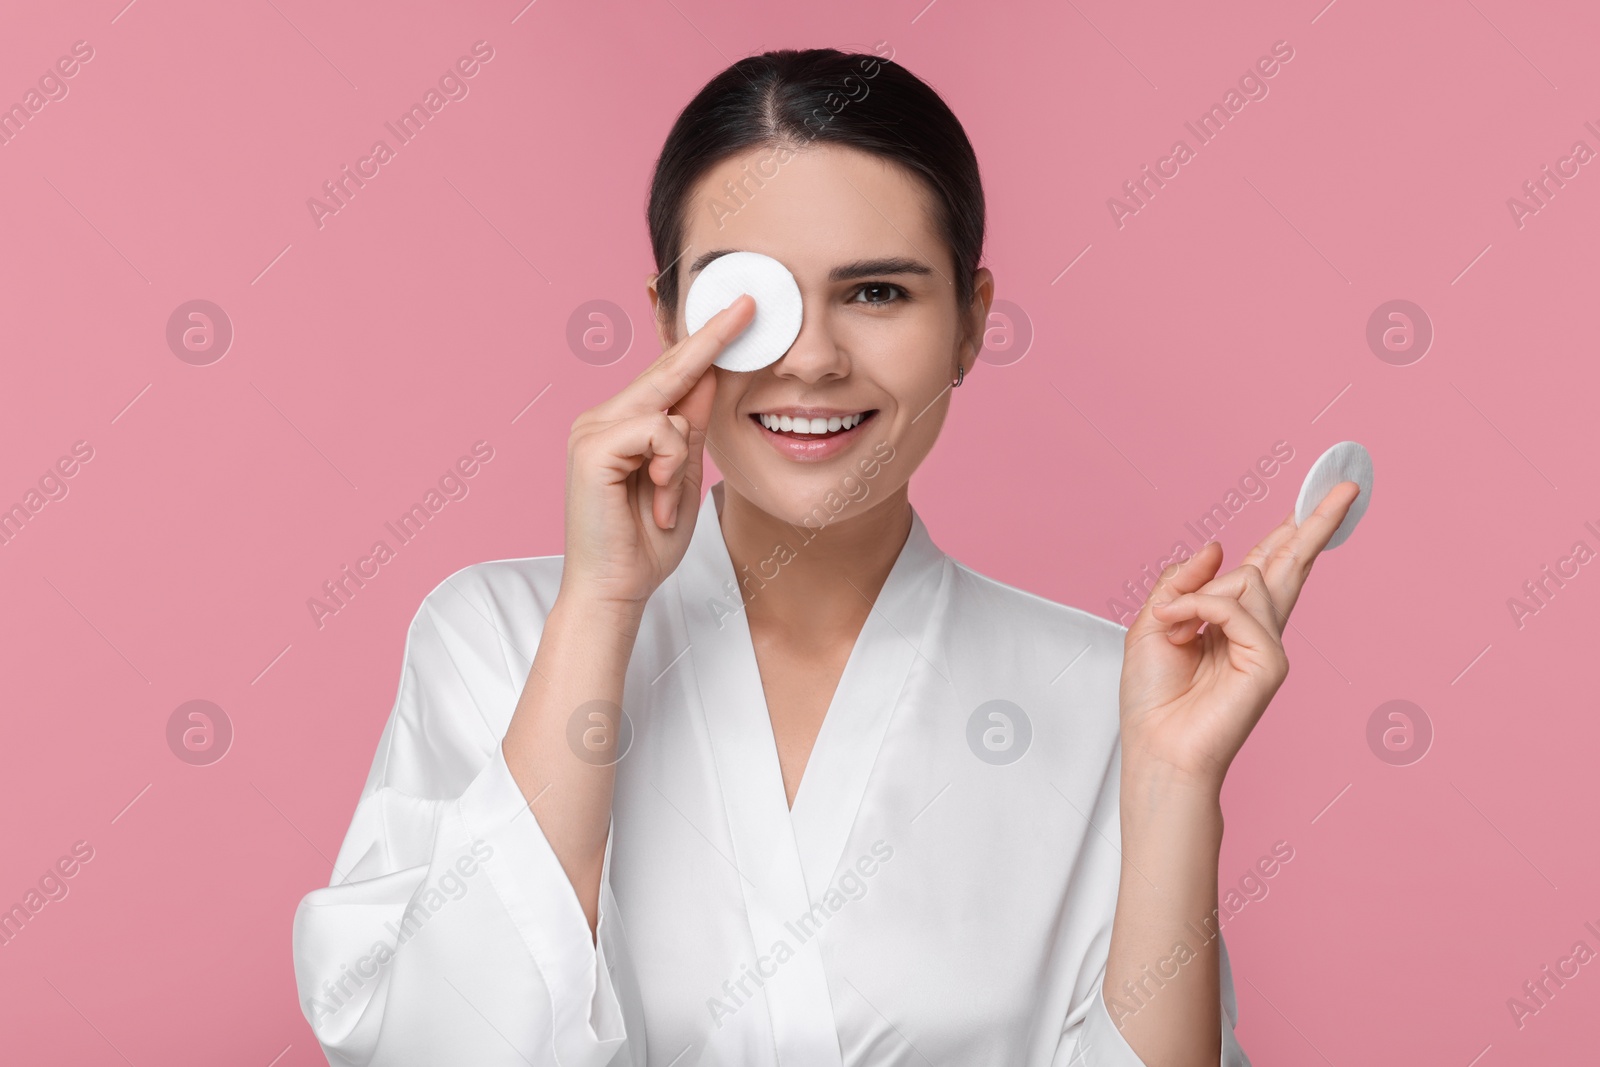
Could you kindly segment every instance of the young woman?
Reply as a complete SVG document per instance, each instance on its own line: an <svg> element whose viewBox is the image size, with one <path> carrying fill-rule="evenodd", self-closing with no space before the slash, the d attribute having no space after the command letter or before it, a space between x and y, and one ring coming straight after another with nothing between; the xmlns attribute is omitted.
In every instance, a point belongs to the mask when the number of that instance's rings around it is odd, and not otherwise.
<svg viewBox="0 0 1600 1067"><path fill-rule="evenodd" d="M1233 982L1216 920L1223 774L1288 671L1279 636L1313 563L1358 492L1343 482L1303 526L1287 518L1227 574L1215 542L1166 572L1129 628L985 578L941 552L908 500L908 485L976 361L995 282L980 259L985 214L976 158L959 123L932 89L889 59L817 49L744 58L713 79L678 117L659 159L647 211L658 272L648 285L665 353L619 393L577 417L569 440L565 555L479 563L451 575L425 598L407 634L399 693L329 886L308 894L294 918L295 967L305 1012L332 1064L739 1065L1248 1065L1235 1039ZM758 251L784 263L804 293L803 328L781 360L758 372L731 373L711 364L758 310L746 295L686 337L683 295L699 269L730 250ZM700 496L707 447L725 478Z"/></svg>

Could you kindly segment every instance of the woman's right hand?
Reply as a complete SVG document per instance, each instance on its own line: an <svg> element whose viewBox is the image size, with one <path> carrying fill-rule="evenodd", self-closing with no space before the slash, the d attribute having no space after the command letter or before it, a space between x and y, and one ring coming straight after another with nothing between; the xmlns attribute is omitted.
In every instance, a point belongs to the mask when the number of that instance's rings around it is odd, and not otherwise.
<svg viewBox="0 0 1600 1067"><path fill-rule="evenodd" d="M670 348L619 393L578 416L569 434L564 559L560 594L617 611L623 618L640 616L648 598L682 560L695 525L703 476L703 450L717 382L711 363L754 317L755 299L743 294L698 330Z"/></svg>

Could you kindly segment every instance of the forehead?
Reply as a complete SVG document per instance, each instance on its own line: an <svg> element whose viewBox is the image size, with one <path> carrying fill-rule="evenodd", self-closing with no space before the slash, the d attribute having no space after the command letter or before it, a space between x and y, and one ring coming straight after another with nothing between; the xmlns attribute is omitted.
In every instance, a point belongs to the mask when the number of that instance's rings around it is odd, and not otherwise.
<svg viewBox="0 0 1600 1067"><path fill-rule="evenodd" d="M685 244L677 268L686 282L689 266L705 253L719 248L759 252L783 261L802 284L825 277L829 268L839 263L891 255L919 259L942 272L949 271L949 254L935 226L932 193L909 169L866 152L835 145L811 145L784 158L772 147L756 148L724 159L701 178L686 205Z"/></svg>

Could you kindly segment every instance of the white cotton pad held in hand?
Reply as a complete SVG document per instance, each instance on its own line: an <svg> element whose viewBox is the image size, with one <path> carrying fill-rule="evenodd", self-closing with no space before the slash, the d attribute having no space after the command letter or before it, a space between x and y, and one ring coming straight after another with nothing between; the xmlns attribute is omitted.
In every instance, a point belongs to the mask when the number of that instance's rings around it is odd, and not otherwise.
<svg viewBox="0 0 1600 1067"><path fill-rule="evenodd" d="M802 300L800 290L791 273L777 259L758 253L744 251L725 254L712 261L698 275L687 293L685 312L687 328L692 333L702 328L715 314L732 304L742 294L751 294L757 307L752 322L722 350L714 364L727 370L741 372L756 371L773 363L785 354L798 335L802 321Z"/></svg>
<svg viewBox="0 0 1600 1067"><path fill-rule="evenodd" d="M1368 508L1373 486L1373 466L1371 457L1365 447L1355 441L1343 441L1332 446L1315 461L1304 480L1295 508L1295 522L1302 525L1334 487L1344 481L1355 481L1360 487L1360 492L1323 550L1335 548L1348 538Z"/></svg>

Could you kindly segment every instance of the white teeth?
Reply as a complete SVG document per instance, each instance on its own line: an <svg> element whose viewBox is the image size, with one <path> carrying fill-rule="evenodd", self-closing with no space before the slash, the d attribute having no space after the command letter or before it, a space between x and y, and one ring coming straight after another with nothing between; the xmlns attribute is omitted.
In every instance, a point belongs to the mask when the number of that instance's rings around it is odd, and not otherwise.
<svg viewBox="0 0 1600 1067"><path fill-rule="evenodd" d="M786 415L759 414L758 418L762 425L768 429L782 432L787 431L799 434L823 434L852 428L865 418L865 412L845 416L802 418L797 418Z"/></svg>

